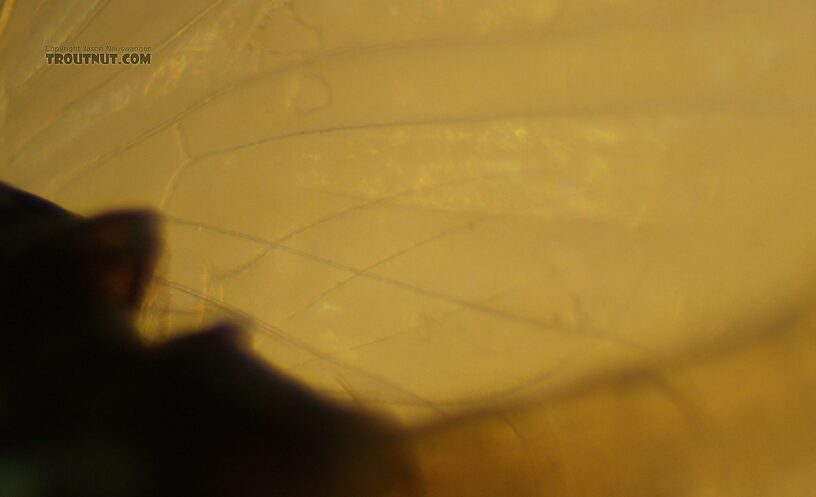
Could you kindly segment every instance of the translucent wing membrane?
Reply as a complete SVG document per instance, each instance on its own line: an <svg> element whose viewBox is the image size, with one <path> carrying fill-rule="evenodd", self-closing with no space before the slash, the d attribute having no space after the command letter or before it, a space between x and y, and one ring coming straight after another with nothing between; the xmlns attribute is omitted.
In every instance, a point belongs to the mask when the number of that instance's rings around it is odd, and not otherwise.
<svg viewBox="0 0 816 497"><path fill-rule="evenodd" d="M807 422L815 412L813 326L816 159L816 5L807 0L525 1L281 1L79 2L69 7L5 0L0 18L0 179L86 216L116 208L151 207L164 221L164 251L138 320L144 335L159 342L225 319L246 327L256 353L323 399L337 400L356 412L380 411L402 422L398 451L367 452L384 461L411 459L417 474L389 491L428 496L803 495L814 489L816 434ZM149 64L56 64L45 53L98 50L150 53ZM142 273L125 258L98 262L133 276L99 282L113 300L130 301ZM373 471L370 458L351 459L340 471L352 480ZM32 199L31 210L58 208Z"/></svg>

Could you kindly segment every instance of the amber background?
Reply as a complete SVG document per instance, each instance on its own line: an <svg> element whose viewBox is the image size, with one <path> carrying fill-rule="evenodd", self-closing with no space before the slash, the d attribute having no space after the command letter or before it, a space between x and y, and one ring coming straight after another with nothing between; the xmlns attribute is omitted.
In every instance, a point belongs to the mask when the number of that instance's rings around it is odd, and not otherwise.
<svg viewBox="0 0 816 497"><path fill-rule="evenodd" d="M223 318L242 319L253 332L259 353L322 393L386 411L410 424L491 406L512 406L525 440L569 470L569 446L588 469L579 486L611 467L597 488L563 487L574 495L602 495L614 487L631 496L628 477L652 495L806 495L816 442L806 415L814 408L811 324L816 231L816 3L803 0L631 0L519 1L480 0L82 1L6 1L0 44L0 178L88 214L113 207L150 206L166 216L166 252L160 282L143 317L146 333L161 334ZM151 45L153 64L142 66L48 66L45 45ZM725 472L688 486L681 455L720 452L734 462L728 478L776 472L798 460L801 471L770 482L712 488ZM624 393L630 369L639 383L666 374L699 416L680 423L674 400L651 412L644 394ZM536 408L599 395L631 403L633 412L575 401L598 419L560 425ZM557 424L559 433L586 433L586 426L616 426L618 435L543 441L534 434ZM715 418L718 442L698 453L687 431ZM623 470L620 454L648 453L647 445L663 456ZM502 472L492 495L527 495ZM649 443L622 443L643 429L645 419L660 425ZM679 477L650 487L642 482L677 464ZM500 444L479 421L476 430L495 454ZM714 464L689 455L690 475ZM769 453L793 454L786 461L761 459Z"/></svg>

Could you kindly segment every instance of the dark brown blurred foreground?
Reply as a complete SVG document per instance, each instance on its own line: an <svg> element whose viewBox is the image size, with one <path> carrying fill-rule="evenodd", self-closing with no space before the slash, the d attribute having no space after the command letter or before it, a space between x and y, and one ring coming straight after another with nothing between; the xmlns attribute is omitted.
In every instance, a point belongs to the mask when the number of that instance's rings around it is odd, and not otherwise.
<svg viewBox="0 0 816 497"><path fill-rule="evenodd" d="M431 416L466 398L504 405L407 434L416 453L430 495L631 495L813 496L809 314L812 301L793 302L810 280L816 244L816 139L816 4L811 0L393 0L292 0L77 1L69 4L5 0L0 15L0 176L84 214L119 206L151 205L167 216L169 302L175 325L204 308L250 316L257 352L321 392L362 396L407 419ZM46 64L45 45L151 46L152 65L62 66ZM541 393L517 408L495 400L497 394L542 379ZM664 358L633 361L633 348ZM560 367L576 357L584 367Z"/></svg>
<svg viewBox="0 0 816 497"><path fill-rule="evenodd" d="M217 328L150 346L140 342L127 316L139 302L156 253L154 220L148 213L114 213L84 220L39 199L1 185L0 210L5 242L0 252L1 392L0 429L0 488L8 497L185 495L222 496L354 497L386 495L467 496L700 496L805 495L816 486L816 361L816 316L809 312L810 294L735 325L743 329L671 356L590 377L522 403L501 405L401 433L374 418L331 404L269 369L242 348L233 329Z"/></svg>
<svg viewBox="0 0 816 497"><path fill-rule="evenodd" d="M230 326L214 327L152 345L140 339L130 317L140 303L159 247L154 214L140 211L116 212L85 219L0 182L0 352L0 497L265 497L271 495L294 497L374 497L412 481L390 425L327 401L271 369L249 351L240 331Z"/></svg>

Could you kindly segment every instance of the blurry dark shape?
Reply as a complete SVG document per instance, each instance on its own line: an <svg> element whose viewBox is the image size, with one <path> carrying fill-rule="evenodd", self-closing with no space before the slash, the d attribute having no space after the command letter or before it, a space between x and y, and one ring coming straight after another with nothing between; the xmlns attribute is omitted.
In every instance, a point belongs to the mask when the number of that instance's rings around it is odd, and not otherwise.
<svg viewBox="0 0 816 497"><path fill-rule="evenodd" d="M131 321L149 282L159 250L156 215L146 211L116 212L84 219L42 199L0 183L0 497L140 497L145 496L256 497L409 497L704 496L807 495L816 485L816 429L816 316L811 288L768 311L764 308L735 321L714 341L679 349L664 357L637 362L516 401L503 400L404 429L368 413L334 404L278 373L248 350L246 335L232 325L222 325L155 344L142 342Z"/></svg>
<svg viewBox="0 0 816 497"><path fill-rule="evenodd" d="M82 219L51 203L0 183L0 450L0 493L3 497L234 496L320 496L359 497L384 495L412 486L411 466L400 450L398 433L383 420L327 402L271 369L245 348L241 331L227 324L152 346L141 342L130 317L139 305L160 247L155 214L148 212L118 212Z"/></svg>

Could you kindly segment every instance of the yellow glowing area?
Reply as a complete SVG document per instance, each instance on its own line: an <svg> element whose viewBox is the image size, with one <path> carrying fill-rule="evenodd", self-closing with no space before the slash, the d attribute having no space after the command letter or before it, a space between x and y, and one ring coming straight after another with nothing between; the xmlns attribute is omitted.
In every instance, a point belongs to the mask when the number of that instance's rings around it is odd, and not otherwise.
<svg viewBox="0 0 816 497"><path fill-rule="evenodd" d="M168 335L222 319L238 320L252 332L259 355L322 394L384 412L405 423L428 496L798 496L816 493L816 322L813 317L816 289L816 3L809 0L644 0L516 1L480 0L86 1L55 5L5 0L0 18L0 179L86 214L122 207L151 206L165 217L165 256L142 320L146 333ZM149 65L49 65L46 46L150 46Z"/></svg>

